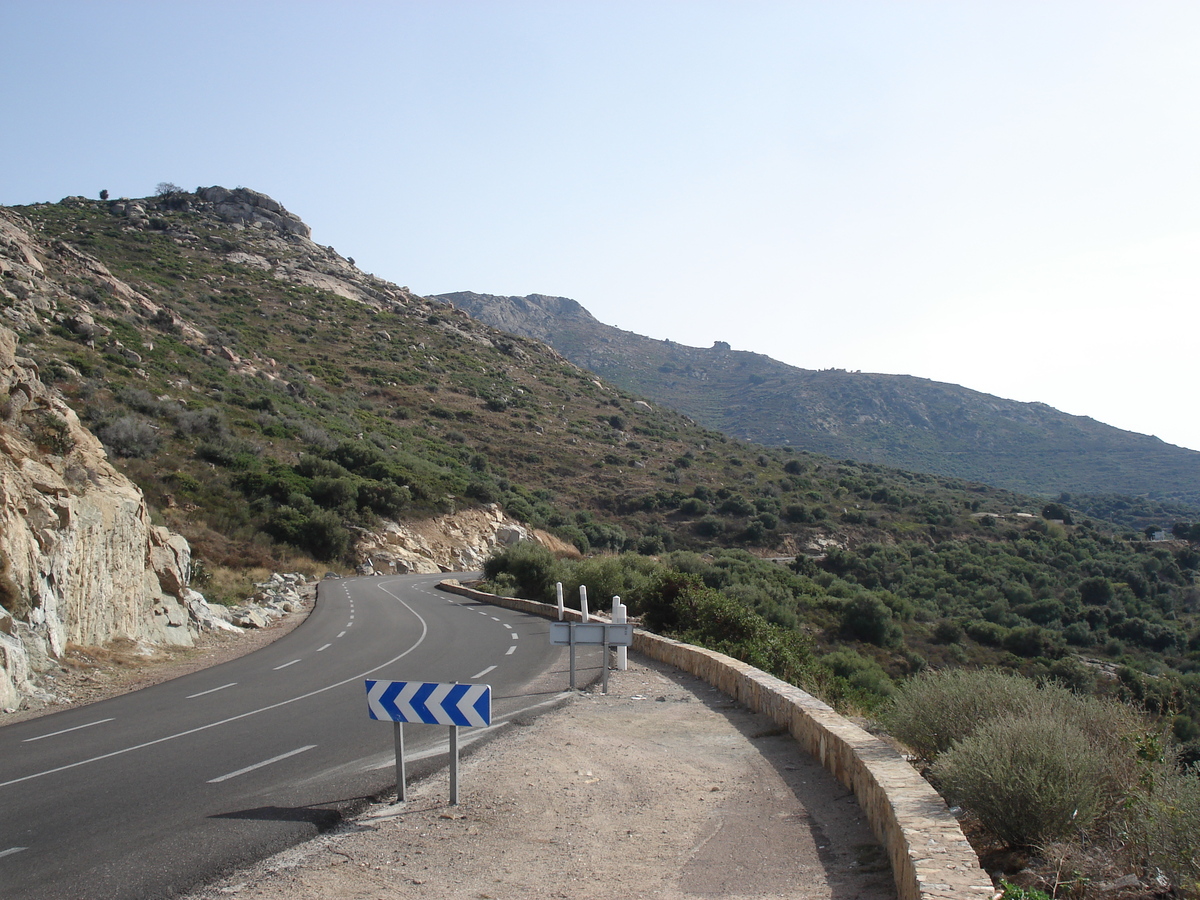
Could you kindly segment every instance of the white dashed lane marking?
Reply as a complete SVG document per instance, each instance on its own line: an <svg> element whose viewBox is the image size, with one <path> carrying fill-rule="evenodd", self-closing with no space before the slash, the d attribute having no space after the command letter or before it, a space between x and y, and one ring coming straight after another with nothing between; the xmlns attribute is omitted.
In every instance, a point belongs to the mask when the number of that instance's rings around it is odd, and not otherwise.
<svg viewBox="0 0 1200 900"><path fill-rule="evenodd" d="M238 683L231 683L203 691L192 695L188 695L185 699L192 699L223 690L234 686Z"/></svg>
<svg viewBox="0 0 1200 900"><path fill-rule="evenodd" d="M315 748L316 745L308 745L261 762L246 767L216 778L208 780L208 783L213 784L222 782L256 770Z"/></svg>
<svg viewBox="0 0 1200 900"><path fill-rule="evenodd" d="M108 722L114 721L114 718L107 718L82 725L26 739L22 742L32 742L65 734Z"/></svg>

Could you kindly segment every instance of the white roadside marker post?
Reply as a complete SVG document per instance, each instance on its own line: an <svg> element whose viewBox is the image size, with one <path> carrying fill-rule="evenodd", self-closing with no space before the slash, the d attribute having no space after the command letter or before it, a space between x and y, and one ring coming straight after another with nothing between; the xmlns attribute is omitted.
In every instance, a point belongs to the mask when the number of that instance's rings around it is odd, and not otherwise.
<svg viewBox="0 0 1200 900"><path fill-rule="evenodd" d="M613 600L611 620L612 624L625 624L627 621L627 607L621 600L619 596L614 596ZM615 668L619 671L623 671L627 670L627 648L623 645L615 647L616 657L616 661Z"/></svg>
<svg viewBox="0 0 1200 900"><path fill-rule="evenodd" d="M563 586L561 582L557 582L556 587L557 603L558 621L563 621L565 613L564 602Z"/></svg>
<svg viewBox="0 0 1200 900"><path fill-rule="evenodd" d="M575 631L571 628L570 653L570 690L576 690L576 662ZM579 591L580 597L580 609L581 621L585 623L589 622L589 615L586 585L580 585Z"/></svg>

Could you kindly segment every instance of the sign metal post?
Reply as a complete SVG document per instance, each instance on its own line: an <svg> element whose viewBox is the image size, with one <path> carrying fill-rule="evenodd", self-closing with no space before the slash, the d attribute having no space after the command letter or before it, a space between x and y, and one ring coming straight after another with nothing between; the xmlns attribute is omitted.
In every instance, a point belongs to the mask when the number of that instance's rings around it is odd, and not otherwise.
<svg viewBox="0 0 1200 900"><path fill-rule="evenodd" d="M396 762L397 796L397 802L406 802L406 781L404 748L403 723L399 721L394 721L394 738Z"/></svg>
<svg viewBox="0 0 1200 900"><path fill-rule="evenodd" d="M457 806L459 795L459 755L458 727L463 726L489 726L491 722L491 685L380 681L366 680L369 718L380 720L391 720L394 724L394 738L396 754L397 802L405 802L405 766L402 723L442 724L450 726L450 803Z"/></svg>
<svg viewBox="0 0 1200 900"><path fill-rule="evenodd" d="M580 644L601 645L603 649L603 679L602 690L607 694L608 682L608 650L609 646L626 647L632 646L633 632L633 623L616 623L594 622L583 623L567 622L550 622L550 644L555 645L570 645L570 686L573 691L576 686L576 646Z"/></svg>

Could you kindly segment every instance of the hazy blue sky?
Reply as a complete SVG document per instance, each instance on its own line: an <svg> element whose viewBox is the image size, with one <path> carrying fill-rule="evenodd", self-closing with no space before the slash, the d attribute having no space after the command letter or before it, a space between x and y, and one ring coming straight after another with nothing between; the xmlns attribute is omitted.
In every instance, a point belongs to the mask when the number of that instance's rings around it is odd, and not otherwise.
<svg viewBox="0 0 1200 900"><path fill-rule="evenodd" d="M1054 407L1200 450L1196 395L1200 310L1200 3L1151 0L950 0L946 2L701 2L516 2L253 2L0 0L0 205L52 201L71 195L148 196L157 184L248 186L270 194L312 226L314 239L356 259L360 267L425 294L462 290L501 294L547 293L575 298L609 325L701 347L719 339L799 366L913 374Z"/></svg>

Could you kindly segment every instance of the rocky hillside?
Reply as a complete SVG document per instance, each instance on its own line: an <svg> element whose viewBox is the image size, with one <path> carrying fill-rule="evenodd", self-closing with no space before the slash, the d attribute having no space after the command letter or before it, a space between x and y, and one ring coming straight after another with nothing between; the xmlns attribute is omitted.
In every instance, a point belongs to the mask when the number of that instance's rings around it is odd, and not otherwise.
<svg viewBox="0 0 1200 900"><path fill-rule="evenodd" d="M506 332L359 269L352 260L313 240L307 225L262 193L213 187L144 199L61 201L0 210L0 313L15 335L12 384L29 382L36 366L40 388L8 386L14 407L13 438L31 446L22 452L59 476L39 475L44 506L34 527L85 521L62 502L109 478L73 468L79 447L102 445L110 466L142 490L146 523L185 537L192 551L194 580L209 599L230 602L237 574L257 570L394 572L476 567L491 547L542 531L577 553L637 552L670 560L773 623L802 632L835 655L849 641L858 650L837 657L841 677L886 685L921 666L996 661L1031 671L1080 678L1087 674L1065 658L1073 652L1179 674L1184 733L1200 720L1200 697L1184 680L1198 653L1196 573L1200 554L1184 540L1159 542L1099 520L1066 500L1047 501L944 475L905 471L780 445L754 445L698 424L574 363L539 340ZM9 553L17 588L3 595L8 630L46 628L34 603L39 575L74 576ZM742 385L758 386L750 376L762 360L718 346L709 352L666 346L682 368L686 359L747 360ZM536 304L546 322L589 319L569 301ZM967 416L942 410L927 396L923 419L950 427ZM1159 504L1146 525L1171 532L1179 507ZM167 601L143 598L152 623L179 612ZM589 577L613 580L610 558L584 560ZM668 361L658 349L641 368L666 378ZM800 556L794 574L754 558ZM736 367L706 369L709 382L735 378ZM1052 426L1025 423L1031 442ZM74 433L70 410L94 437ZM65 639L103 640L101 629Z"/></svg>
<svg viewBox="0 0 1200 900"><path fill-rule="evenodd" d="M16 337L10 329L0 327L0 558L2 564L4 609L0 609L0 709L10 708L33 689L32 677L64 652L68 642L95 646L119 637L166 645L190 645L201 623L212 618L202 595L188 588L192 555L186 539L154 524L141 491L109 463L99 441L81 425L73 410L40 380L36 363L16 352ZM26 264L35 269L36 259L27 257Z"/></svg>
<svg viewBox="0 0 1200 900"><path fill-rule="evenodd" d="M1022 492L1054 496L1064 493L1136 495L1200 506L1200 453L1170 445L1152 437L1119 430L1089 418L1068 415L1043 404L1011 401L956 386L913 377L795 368L759 354L734 350L720 341L708 350L655 340L603 324L572 299L545 296L507 297L461 292L439 297L487 324L546 342L573 362L625 388L682 411L708 427L767 445L786 445L823 454L984 482Z"/></svg>
<svg viewBox="0 0 1200 900"><path fill-rule="evenodd" d="M162 428L148 419L116 415L101 387L100 360L106 358L141 388L153 381L155 339L137 330L143 326L161 330L191 355L211 360L238 379L302 395L310 382L284 380L285 367L250 351L243 359L228 333L207 334L144 292L113 274L102 262L69 243L42 237L31 221L0 210L0 297L8 326L0 330L0 711L34 700L52 700L41 676L63 658L69 644L93 648L121 638L145 645L190 646L202 628L227 628L230 617L192 588L192 548L186 538L156 522L170 520L187 528L189 516L199 511L193 477L158 454ZM436 571L477 567L492 547L534 535L494 506L405 523L381 522L356 532L362 562L381 571ZM335 254L306 240L309 228L267 196L244 190L217 189L195 200L213 220L254 233L260 229L299 240L311 254L304 266L285 275L297 284L360 304L395 302L407 294L367 278ZM157 231L155 201L115 201L107 210L123 235ZM175 425L214 438L225 433L184 395L175 407ZM257 254L222 246L226 258L255 272L270 264ZM50 338L49 330L62 335L70 353L38 353L37 338ZM162 506L148 502L141 488L111 463L110 452L150 489ZM192 393L176 365L157 388ZM177 214L191 214L193 202L158 198L157 205ZM139 389L136 405L169 403ZM78 418L77 407L104 437L108 447ZM85 392L78 390L89 376L98 380ZM216 540L206 527L192 533ZM194 460L212 472L213 462ZM253 533L238 536L252 544Z"/></svg>

